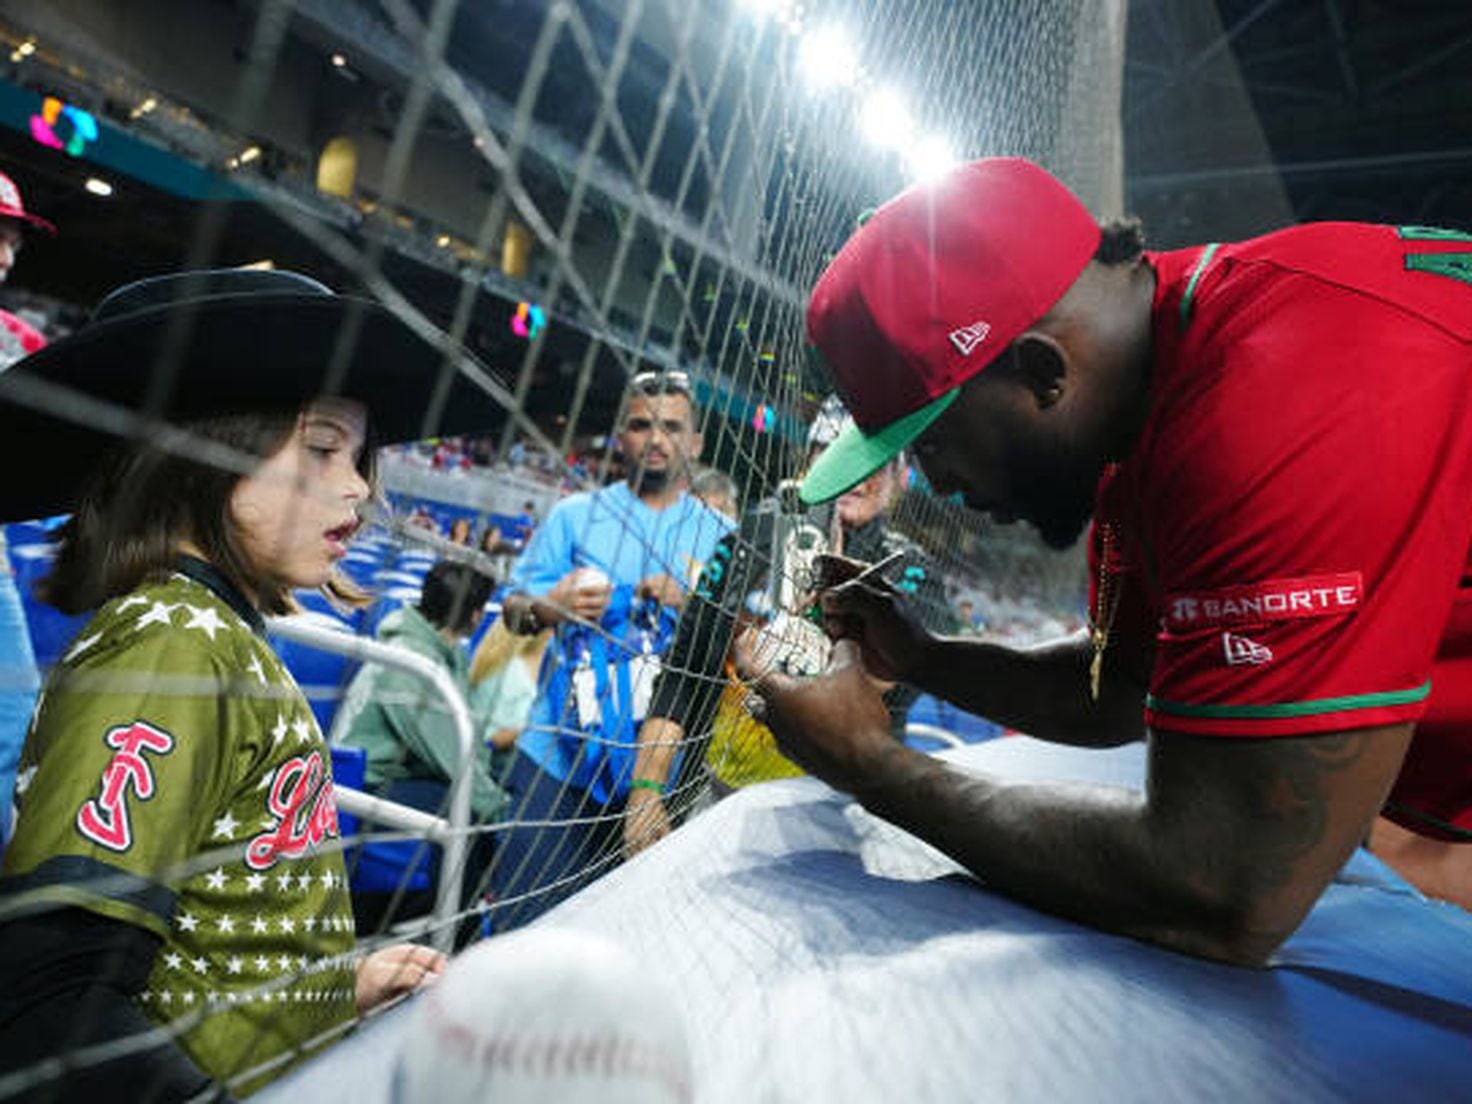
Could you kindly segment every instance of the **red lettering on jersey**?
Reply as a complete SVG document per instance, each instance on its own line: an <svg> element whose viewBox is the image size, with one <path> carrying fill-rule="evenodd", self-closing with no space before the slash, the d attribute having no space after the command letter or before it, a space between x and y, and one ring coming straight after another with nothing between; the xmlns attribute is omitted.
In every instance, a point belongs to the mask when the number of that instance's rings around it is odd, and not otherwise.
<svg viewBox="0 0 1472 1104"><path fill-rule="evenodd" d="M111 728L103 737L105 743L117 750L102 773L100 794L82 805L76 816L76 827L85 837L110 850L125 853L132 845L132 836L126 791L130 785L140 800L149 800L154 794L156 786L152 767L142 754L147 750L162 756L171 752L175 741L171 734L139 720L130 725Z"/></svg>
<svg viewBox="0 0 1472 1104"><path fill-rule="evenodd" d="M337 837L339 833L333 789L324 769L321 753L314 750L309 756L289 759L278 768L267 801L267 808L274 821L271 827L251 840L246 849L245 863L255 870L269 869L280 857L297 858L326 839Z"/></svg>
<svg viewBox="0 0 1472 1104"><path fill-rule="evenodd" d="M1295 619L1346 615L1357 609L1363 600L1362 573L1352 572L1274 580L1210 591L1175 593L1167 596L1164 623L1167 630L1182 633Z"/></svg>

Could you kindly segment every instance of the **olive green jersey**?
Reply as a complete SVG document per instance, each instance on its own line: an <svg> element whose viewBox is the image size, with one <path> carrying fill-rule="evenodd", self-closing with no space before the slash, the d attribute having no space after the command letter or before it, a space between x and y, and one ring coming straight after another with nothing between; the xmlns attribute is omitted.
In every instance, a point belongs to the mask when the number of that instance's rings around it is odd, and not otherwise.
<svg viewBox="0 0 1472 1104"><path fill-rule="evenodd" d="M283 1071L306 1046L338 1037L354 1020L354 927L340 850L328 750L299 688L263 638L208 586L177 572L109 602L98 612L52 674L37 710L19 768L17 833L5 857L3 887L9 898L76 906L147 929L164 939L140 1003L149 1016L180 1031L179 1043L204 1071L246 1093Z"/></svg>

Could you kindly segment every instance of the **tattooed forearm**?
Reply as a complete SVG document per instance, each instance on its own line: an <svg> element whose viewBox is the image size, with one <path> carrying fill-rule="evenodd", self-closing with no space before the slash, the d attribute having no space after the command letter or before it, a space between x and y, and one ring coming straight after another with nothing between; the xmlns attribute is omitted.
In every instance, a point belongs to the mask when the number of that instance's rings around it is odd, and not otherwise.
<svg viewBox="0 0 1472 1104"><path fill-rule="evenodd" d="M1368 735L1363 730L1320 737L1295 738L1284 742L1283 753L1273 758L1259 789L1255 812L1260 819L1262 844L1258 852L1258 870L1264 886L1280 887L1294 881L1298 862L1321 843L1328 827L1331 797L1336 784L1336 775L1355 764L1364 754Z"/></svg>
<svg viewBox="0 0 1472 1104"><path fill-rule="evenodd" d="M1360 840L1393 781L1411 732L1407 725L1319 736L1253 740L1161 734L1152 737L1146 793L1085 786L1010 783L951 767L898 746L874 759L868 779L855 793L870 810L915 833L954 857L993 888L1019 897L1041 908L1193 954L1241 963L1260 963L1294 929Z"/></svg>

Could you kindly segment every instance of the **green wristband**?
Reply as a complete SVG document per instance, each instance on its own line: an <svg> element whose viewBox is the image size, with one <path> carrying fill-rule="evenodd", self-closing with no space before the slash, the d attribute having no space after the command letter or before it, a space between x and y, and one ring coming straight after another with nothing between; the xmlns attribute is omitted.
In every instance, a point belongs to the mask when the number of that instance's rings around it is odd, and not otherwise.
<svg viewBox="0 0 1472 1104"><path fill-rule="evenodd" d="M630 789L642 789L653 790L663 795L664 787L662 783L649 779L636 778L630 781Z"/></svg>

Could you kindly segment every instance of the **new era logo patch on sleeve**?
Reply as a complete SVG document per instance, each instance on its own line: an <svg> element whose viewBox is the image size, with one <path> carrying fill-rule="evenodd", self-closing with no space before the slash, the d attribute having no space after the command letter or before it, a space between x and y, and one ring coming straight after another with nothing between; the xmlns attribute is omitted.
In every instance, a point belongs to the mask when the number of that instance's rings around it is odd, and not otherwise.
<svg viewBox="0 0 1472 1104"><path fill-rule="evenodd" d="M1266 664L1273 659L1273 653L1269 648L1254 641L1247 637L1224 631L1221 638L1226 662L1230 666Z"/></svg>

